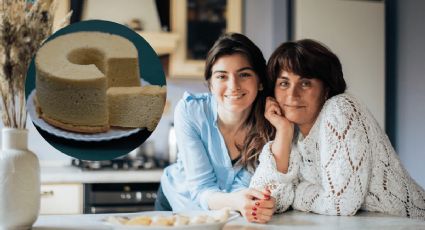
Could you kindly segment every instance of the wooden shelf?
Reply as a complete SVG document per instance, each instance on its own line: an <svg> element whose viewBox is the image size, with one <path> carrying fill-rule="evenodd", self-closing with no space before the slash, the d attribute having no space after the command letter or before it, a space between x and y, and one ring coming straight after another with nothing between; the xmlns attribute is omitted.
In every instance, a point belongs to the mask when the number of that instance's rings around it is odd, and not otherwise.
<svg viewBox="0 0 425 230"><path fill-rule="evenodd" d="M177 43L179 39L179 35L175 33L167 32L152 32L142 31L137 33L141 36L148 42L158 55L158 56L163 55L170 54L174 52L177 46Z"/></svg>

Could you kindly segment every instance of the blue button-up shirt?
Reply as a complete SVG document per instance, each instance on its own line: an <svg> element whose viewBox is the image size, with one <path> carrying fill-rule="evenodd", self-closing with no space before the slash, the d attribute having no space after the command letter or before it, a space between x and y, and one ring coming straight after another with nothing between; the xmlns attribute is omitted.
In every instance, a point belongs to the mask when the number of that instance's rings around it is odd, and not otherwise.
<svg viewBox="0 0 425 230"><path fill-rule="evenodd" d="M210 93L198 94L191 94L186 91L183 97L176 106L174 116L175 130L179 154L176 163L166 168L161 179L161 183L163 191L174 211L208 209L208 201L209 195L213 192L234 192L248 187L252 174L240 166L233 167L231 161L229 154L222 135L219 130L217 119L217 103L215 98Z"/></svg>

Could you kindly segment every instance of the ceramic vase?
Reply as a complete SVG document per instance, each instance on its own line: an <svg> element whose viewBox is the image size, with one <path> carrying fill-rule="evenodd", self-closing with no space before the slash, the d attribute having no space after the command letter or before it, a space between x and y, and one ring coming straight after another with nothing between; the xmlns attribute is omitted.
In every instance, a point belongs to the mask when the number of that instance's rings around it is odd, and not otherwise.
<svg viewBox="0 0 425 230"><path fill-rule="evenodd" d="M24 129L3 128L2 133L0 159L0 230L7 229L7 230L22 229L30 229L36 220L38 216L40 205L40 175L39 162L37 156L27 148L28 130Z"/></svg>

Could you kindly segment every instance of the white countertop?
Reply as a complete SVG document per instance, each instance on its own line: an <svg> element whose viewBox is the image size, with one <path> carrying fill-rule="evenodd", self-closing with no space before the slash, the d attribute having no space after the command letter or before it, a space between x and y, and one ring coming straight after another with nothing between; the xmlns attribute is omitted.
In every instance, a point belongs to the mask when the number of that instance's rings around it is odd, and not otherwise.
<svg viewBox="0 0 425 230"><path fill-rule="evenodd" d="M41 165L41 184L64 183L129 183L152 182L159 182L162 175L163 169L147 170L131 170L127 171L117 170L88 171L84 171L76 167L68 165L56 166L49 166Z"/></svg>
<svg viewBox="0 0 425 230"><path fill-rule="evenodd" d="M249 223L243 218L239 217L229 222L224 226L223 230L252 229L300 229L298 230L307 229L358 229L383 229L387 230L398 229L425 229L425 221L417 220L401 217L388 216L382 214L367 212L361 212L354 216L348 217L320 215L295 211L288 211L288 212L274 216L271 222L266 225ZM111 229L111 227L103 223L102 219L112 214L88 214L84 215L53 215L41 216L40 215L32 230L71 229L91 229L95 230L100 229Z"/></svg>

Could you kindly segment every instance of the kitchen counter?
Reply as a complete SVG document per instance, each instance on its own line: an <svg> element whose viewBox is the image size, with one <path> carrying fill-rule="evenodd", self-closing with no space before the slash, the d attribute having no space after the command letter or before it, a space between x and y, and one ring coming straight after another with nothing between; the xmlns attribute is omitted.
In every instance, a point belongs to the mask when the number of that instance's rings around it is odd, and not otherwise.
<svg viewBox="0 0 425 230"><path fill-rule="evenodd" d="M62 183L130 183L153 182L159 182L162 175L163 169L145 170L111 170L89 171L84 171L79 168L68 165L62 166L41 166L41 184Z"/></svg>
<svg viewBox="0 0 425 230"><path fill-rule="evenodd" d="M313 229L376 229L383 229L387 230L398 229L425 229L425 221L411 219L407 218L390 216L376 213L366 212L360 212L355 216L348 217L320 215L295 211L289 211L283 214L275 215L270 223L266 225L249 223L245 221L241 216L229 222L224 226L223 230L252 229ZM111 229L111 227L103 223L101 220L112 214L95 214L93 215L54 215L40 216L32 229L35 230L67 229L68 230L73 229L77 230L88 229L98 230L103 229Z"/></svg>

